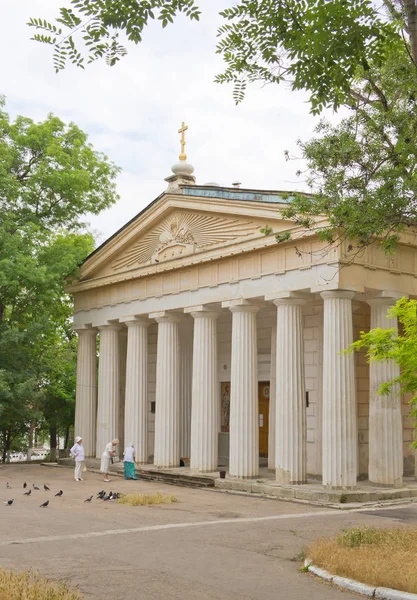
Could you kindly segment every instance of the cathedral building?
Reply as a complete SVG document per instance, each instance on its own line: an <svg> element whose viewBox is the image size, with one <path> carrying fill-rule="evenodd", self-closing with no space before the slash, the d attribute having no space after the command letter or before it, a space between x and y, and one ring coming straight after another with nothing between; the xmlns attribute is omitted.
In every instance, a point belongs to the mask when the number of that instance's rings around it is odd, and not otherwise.
<svg viewBox="0 0 417 600"><path fill-rule="evenodd" d="M343 244L329 248L311 231L304 231L280 215L288 200L288 193L196 183L192 167L186 160L183 143L179 162L173 166L164 192L88 257L67 287L75 302L74 325L79 337L75 433L83 437L87 456L99 457L112 437L135 445L138 462L162 468L178 467L182 458L193 472L214 472L225 464L230 478L257 478L260 463L274 471L278 484L305 484L308 474L321 479L325 488L354 489L360 477L379 485L401 486L403 474L414 474L413 424L408 403L395 394L382 397L377 392L380 384L398 374L398 368L392 363L368 364L364 353L341 354L365 329L397 325L386 313L399 297L414 295L417 272L417 244L413 235L404 233L396 255L388 258L375 243L351 261ZM290 230L292 239L280 243L261 232L265 227L277 232ZM97 370L97 335L100 341Z"/></svg>

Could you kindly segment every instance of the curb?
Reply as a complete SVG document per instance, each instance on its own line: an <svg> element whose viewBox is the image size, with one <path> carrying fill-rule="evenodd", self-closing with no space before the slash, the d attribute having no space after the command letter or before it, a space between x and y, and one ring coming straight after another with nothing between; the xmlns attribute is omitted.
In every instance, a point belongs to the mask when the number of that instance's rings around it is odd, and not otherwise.
<svg viewBox="0 0 417 600"><path fill-rule="evenodd" d="M306 567L309 572L326 581L346 590L362 594L368 597L376 598L382 600L417 600L417 594L410 593L388 588L377 587L377 588L362 583L357 581L342 577L333 575L325 570L312 564L311 560L307 559L304 562L304 567Z"/></svg>

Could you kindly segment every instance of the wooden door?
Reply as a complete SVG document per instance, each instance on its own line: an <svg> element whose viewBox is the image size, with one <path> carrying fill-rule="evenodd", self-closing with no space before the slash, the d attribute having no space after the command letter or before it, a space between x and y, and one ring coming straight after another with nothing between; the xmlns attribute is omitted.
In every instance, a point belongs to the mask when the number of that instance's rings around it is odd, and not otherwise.
<svg viewBox="0 0 417 600"><path fill-rule="evenodd" d="M263 457L268 457L268 443L269 421L269 403L270 381L258 383L259 416L259 455Z"/></svg>

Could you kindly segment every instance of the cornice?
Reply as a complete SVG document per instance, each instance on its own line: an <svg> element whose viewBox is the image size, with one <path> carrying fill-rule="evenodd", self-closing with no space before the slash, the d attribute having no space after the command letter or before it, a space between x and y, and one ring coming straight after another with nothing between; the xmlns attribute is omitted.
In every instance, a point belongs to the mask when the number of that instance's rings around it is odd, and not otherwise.
<svg viewBox="0 0 417 600"><path fill-rule="evenodd" d="M256 238L245 239L238 242L234 241L219 247L214 248L206 251L180 258L169 260L163 263L146 265L137 268L82 281L66 286L67 293L75 293L96 288L137 279L151 275L157 275L168 272L186 268L192 266L209 263L239 255L244 255L258 250L277 248L277 242L274 236L266 236L260 233ZM296 242L300 245L306 242L314 240L318 240L317 235L313 232L302 232L305 234L301 237L297 237ZM283 248L293 246L296 240L292 239L287 242L284 242L278 245ZM288 230L295 236L303 231L298 227L294 227ZM329 262L327 259L322 262Z"/></svg>

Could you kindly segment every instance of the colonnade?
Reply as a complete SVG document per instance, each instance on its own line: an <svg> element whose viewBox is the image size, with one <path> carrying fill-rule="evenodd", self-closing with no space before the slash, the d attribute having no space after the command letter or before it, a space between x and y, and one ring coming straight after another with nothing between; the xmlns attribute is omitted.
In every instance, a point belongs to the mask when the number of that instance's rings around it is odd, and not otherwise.
<svg viewBox="0 0 417 600"><path fill-rule="evenodd" d="M205 305L183 309L194 319L193 344L189 335L183 335L184 314L164 311L143 316L120 319L119 323L77 329L79 340L75 428L77 434L83 434L87 456L100 456L106 443L120 432L121 348L120 331L124 322L127 330L124 418L124 440L135 444L138 463L146 463L148 459L148 350L148 327L152 318L158 325L154 464L162 468L179 466L181 456L189 454L191 470L206 472L218 470L219 390L217 367L217 322L219 311ZM266 299L276 304L276 328L272 335L272 349L269 453L268 466L276 470L276 480L282 484L301 484L307 481L306 454L306 397L304 367L303 307L309 299L297 291L271 294ZM329 488L349 489L356 486L358 470L358 446L356 384L353 355L340 353L353 341L352 303L354 292L343 290L321 292L324 307L322 397L322 463L323 485ZM259 468L259 442L257 370L257 313L260 308L256 301L240 300L222 302L222 309L232 312L232 328L229 475L242 478L258 476ZM389 397L377 395L378 386L398 373L397 367L390 363L372 363L370 368L369 461L369 478L375 484L400 485L402 477L402 431L400 401L394 390ZM396 327L395 321L385 318L389 307L397 298L382 296L368 300L371 307L371 327ZM96 378L96 334L100 332L98 388Z"/></svg>

